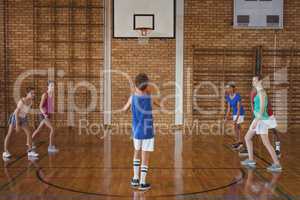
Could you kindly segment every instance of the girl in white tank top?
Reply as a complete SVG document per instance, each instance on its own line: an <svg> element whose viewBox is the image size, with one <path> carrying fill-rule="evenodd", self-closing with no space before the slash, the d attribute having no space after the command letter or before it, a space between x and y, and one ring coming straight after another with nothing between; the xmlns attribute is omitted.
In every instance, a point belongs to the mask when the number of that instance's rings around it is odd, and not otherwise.
<svg viewBox="0 0 300 200"><path fill-rule="evenodd" d="M18 102L17 107L13 113L11 115L9 119L9 125L8 132L5 138L4 142L4 146L3 159L6 160L10 159L11 155L8 150L8 145L10 138L11 135L14 129L17 133L18 132L22 129L25 133L27 139L26 144L28 147L27 153L30 158L34 157L38 157L38 154L32 150L32 147L31 132L28 126L28 122L27 115L30 111L34 96L34 92L33 88L28 88L26 94L26 96L24 97Z"/></svg>

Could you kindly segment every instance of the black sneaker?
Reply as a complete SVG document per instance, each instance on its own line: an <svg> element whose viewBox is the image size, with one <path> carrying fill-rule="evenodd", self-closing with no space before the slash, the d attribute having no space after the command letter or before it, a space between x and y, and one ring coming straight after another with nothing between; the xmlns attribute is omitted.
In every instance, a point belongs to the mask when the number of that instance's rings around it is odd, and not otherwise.
<svg viewBox="0 0 300 200"><path fill-rule="evenodd" d="M281 154L280 150L275 150L275 152L278 158L282 157L281 156Z"/></svg>
<svg viewBox="0 0 300 200"><path fill-rule="evenodd" d="M239 156L242 156L240 157L244 156L248 156L248 150L245 148L241 149L239 152Z"/></svg>
<svg viewBox="0 0 300 200"><path fill-rule="evenodd" d="M144 191L149 190L151 187L151 185L147 183L143 184L140 184L139 188L137 189Z"/></svg>
<svg viewBox="0 0 300 200"><path fill-rule="evenodd" d="M231 148L234 148L232 149L236 148L239 143L233 143L231 146Z"/></svg>
<svg viewBox="0 0 300 200"><path fill-rule="evenodd" d="M138 187L139 185L139 179L132 179L131 182L131 186L134 187Z"/></svg>
<svg viewBox="0 0 300 200"><path fill-rule="evenodd" d="M239 150L243 147L243 143L237 143L234 145L232 145L232 148L235 150Z"/></svg>

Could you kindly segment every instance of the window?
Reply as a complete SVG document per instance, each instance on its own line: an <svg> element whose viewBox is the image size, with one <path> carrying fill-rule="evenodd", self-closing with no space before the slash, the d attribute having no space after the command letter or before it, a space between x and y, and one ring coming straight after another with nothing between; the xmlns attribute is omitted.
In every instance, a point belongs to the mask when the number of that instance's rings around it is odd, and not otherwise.
<svg viewBox="0 0 300 200"><path fill-rule="evenodd" d="M277 15L267 15L266 17L266 21L268 26L278 26L279 25L280 17Z"/></svg>
<svg viewBox="0 0 300 200"><path fill-rule="evenodd" d="M237 21L238 25L247 26L248 26L250 19L249 15L238 15L237 17Z"/></svg>

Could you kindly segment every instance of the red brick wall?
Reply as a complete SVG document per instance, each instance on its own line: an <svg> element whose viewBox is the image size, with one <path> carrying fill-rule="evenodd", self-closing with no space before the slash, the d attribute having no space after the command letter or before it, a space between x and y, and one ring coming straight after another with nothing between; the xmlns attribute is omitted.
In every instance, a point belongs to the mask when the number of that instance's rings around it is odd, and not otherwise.
<svg viewBox="0 0 300 200"><path fill-rule="evenodd" d="M274 47L274 30L252 30L236 29L232 28L233 8L233 0L220 1L214 0L185 0L184 38L185 42L184 53L184 101L185 119L188 121L192 120L192 93L193 45L200 48L215 47L240 48L261 46L269 48ZM103 63L99 61L85 61L71 62L67 61L34 63L34 25L33 1L8 0L8 41L9 77L11 86L17 76L26 69L32 69L34 64L38 67L44 67L56 65L58 69L68 70L71 65L71 70L68 75L81 75L83 80L88 79L97 84L97 90L101 91L102 78L86 78L91 75L100 73ZM175 94L175 87L164 85L169 81L175 81L175 39L159 40L155 39L146 45L139 45L136 39L123 40L119 39L112 39L112 69L128 74L133 79L138 72L147 73L153 82L159 85L162 97ZM278 48L299 47L300 15L296 14L300 7L300 1L284 1L284 29L277 31ZM55 48L42 43L39 49L42 56L55 56L54 52L63 58L70 58L70 54L77 58L87 58L86 49L91 47L94 51L90 57L99 58L103 53L103 48L97 44L81 43L70 46L68 42L62 42ZM121 108L129 96L129 86L127 80L114 72L112 78L112 106L113 110ZM56 1L66 8L58 10L57 17L61 23L67 23L70 9L68 6L70 1ZM174 122L174 113L158 113L154 115L156 122L163 121L173 125ZM38 34L45 40L51 40L52 27L40 26ZM129 114L114 113L112 117L113 123L130 122ZM65 40L69 32L71 25L59 28L57 34L58 40ZM77 10L74 15L74 21L84 24L86 13ZM85 29L73 26L77 34L72 39L81 39L86 37ZM41 9L44 22L52 20L51 10ZM169 98L165 105L168 110L174 111L175 98ZM97 39L102 38L103 29L94 29L91 35ZM96 23L104 21L100 14L94 13L91 20ZM92 121L102 121L102 113L93 113ZM24 83L24 87L38 82L29 79ZM78 6L83 5L81 0L73 1ZM15 104L10 102L9 111L13 110ZM51 1L36 1L42 4L47 4ZM91 0L92 4L98 5L99 1ZM100 102L98 110L102 110L102 102ZM2 30L2 18L1 14L0 29ZM66 117L61 115L58 119L62 120ZM84 103L79 97L78 104ZM12 97L12 88L10 87L10 97ZM80 79L71 79L74 83ZM103 93L98 93L103 99ZM2 67L4 61L1 56ZM83 90L82 95L87 97Z"/></svg>
<svg viewBox="0 0 300 200"><path fill-rule="evenodd" d="M0 96L3 97L4 97L4 62L5 62L4 55L4 41L5 43L4 36L4 1L1 1L0 4L0 78ZM4 98L1 98L0 101L0 127L4 127L5 115Z"/></svg>
<svg viewBox="0 0 300 200"><path fill-rule="evenodd" d="M291 1L284 1L284 30L270 30L240 29L234 29L232 25L233 21L233 0L226 0L222 1L216 0L205 0L201 1L195 0L185 0L185 17L184 21L185 25L185 59L184 63L185 73L185 114L186 120L191 121L192 119L192 107L190 102L192 101L192 92L188 93L186 92L192 88L192 79L187 77L193 77L192 71L193 63L193 46L200 48L226 47L229 48L248 48L260 46L267 48L272 48L274 45L274 36L277 31L277 48L300 48L300 39L299 35L300 27L300 15L297 14L300 7L300 2L295 0Z"/></svg>
<svg viewBox="0 0 300 200"><path fill-rule="evenodd" d="M13 97L13 85L20 74L26 70L33 69L33 11L33 6L32 1L22 1L8 0L6 5L7 15L7 25L6 23L7 31L6 39L7 41L7 53L9 76L8 74L9 86L9 104L8 111L11 112L15 109L15 105ZM32 85L33 81L32 77L26 79L21 86L22 87L21 92L24 93L25 88Z"/></svg>
<svg viewBox="0 0 300 200"><path fill-rule="evenodd" d="M37 1L13 0L7 0L7 23L8 33L7 42L9 77L9 112L13 111L15 107L13 99L13 85L19 75L27 70L37 69L38 70L52 68L56 71L56 76L53 78L58 86L58 84L64 85L65 91L65 101L60 103L64 104L65 110L55 115L55 120L56 126L66 126L68 117L67 115L68 91L68 84L74 87L79 81L86 81L93 85L96 89L97 97L97 105L96 110L88 115L85 113L74 113L74 125L77 126L79 119L88 119L91 123L103 121L102 106L102 79L101 71L103 68L103 22L104 16L103 2L96 0L75 0L71 1L67 0L53 1L41 0ZM38 104L42 93L46 90L48 77L41 76L27 78L22 85L22 91L29 86L35 87L37 94L34 107L38 109ZM86 89L81 87L75 92L75 104L83 109L90 103L90 94ZM57 76L58 70L64 70L65 74L63 78ZM38 119L35 114L34 119Z"/></svg>
<svg viewBox="0 0 300 200"><path fill-rule="evenodd" d="M175 94L175 87L171 85L167 85L168 82L175 82L175 39L170 39L164 40L154 39L149 41L149 44L144 45L140 45L136 39L130 39L126 40L118 39L113 39L112 44L112 69L129 75L130 78L134 81L135 76L139 73L145 73L148 75L152 82L158 85L162 97ZM112 76L112 109L115 110L122 108L125 104L130 94L130 89L129 84L125 77L114 72ZM165 101L164 106L170 113L160 113L154 114L154 116L156 123L163 122L169 124L174 124L174 111L175 98L169 98L169 100ZM130 114L115 113L112 117L113 123L130 122Z"/></svg>

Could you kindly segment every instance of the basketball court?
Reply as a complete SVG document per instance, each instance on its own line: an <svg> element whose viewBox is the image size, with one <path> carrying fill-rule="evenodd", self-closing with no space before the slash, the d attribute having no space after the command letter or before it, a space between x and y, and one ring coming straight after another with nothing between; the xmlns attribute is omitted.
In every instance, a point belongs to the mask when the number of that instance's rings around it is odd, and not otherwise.
<svg viewBox="0 0 300 200"><path fill-rule="evenodd" d="M0 97L0 127L3 158L0 162L0 200L24 199L63 200L130 199L134 200L203 199L211 200L226 199L265 199L292 200L300 199L298 185L300 181L300 139L298 135L300 124L300 46L299 3L295 0L228 0L224 1L210 0L63 0L2 0L0 4L1 76ZM151 93L151 120L153 114L154 151L150 153L145 183L139 182L137 187L133 187L132 182L136 174L134 153L138 150L135 143L134 106L133 96L147 96ZM268 127L268 137L282 169L272 172L266 168L275 163L258 132L253 138L253 154L256 165L243 166L242 162L249 157L241 154L242 150L250 149L245 137L253 120L262 120L261 116L257 117L255 103L250 94L253 88L257 90L259 102L267 100L277 121L276 129L279 139L274 136L273 128ZM41 123L49 120L53 127L53 139L55 146L50 144L49 135L51 128L44 126L33 140L35 149L22 130L16 132L19 121L12 117L25 112L30 137ZM233 118L236 114L228 99L231 94L242 97L238 101L238 116L246 117L238 127ZM137 77L141 74L147 74L147 92L143 93L138 84ZM32 102L30 111L16 111L21 99L25 106L27 101ZM232 147L238 141L236 131L240 131L242 149ZM49 103L53 96L53 110L49 116L43 112L43 108L51 109ZM146 164L139 164L138 175L142 181L142 167ZM10 129L14 129L7 145L5 142ZM267 98L262 100L260 91L264 91ZM125 109L128 98L131 104L129 110ZM28 156L31 151L37 152L38 156ZM46 108L43 102L44 93L47 99ZM152 185L143 191L146 182ZM257 83L252 79L262 77ZM54 92L49 87L54 84ZM241 106L246 111L242 115ZM50 147L58 149L52 152ZM8 149L11 155L5 155Z"/></svg>

